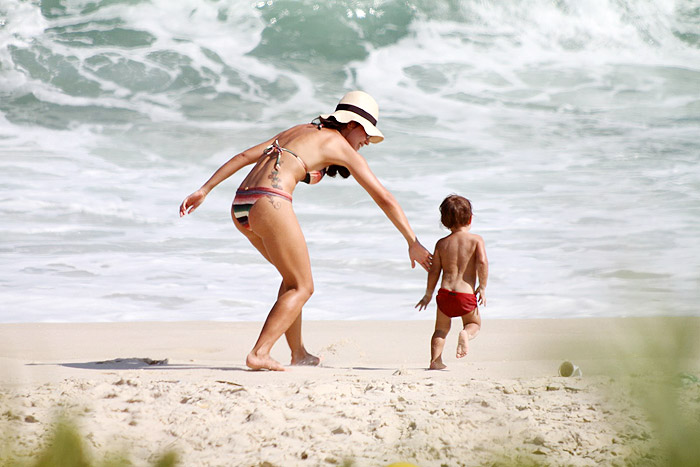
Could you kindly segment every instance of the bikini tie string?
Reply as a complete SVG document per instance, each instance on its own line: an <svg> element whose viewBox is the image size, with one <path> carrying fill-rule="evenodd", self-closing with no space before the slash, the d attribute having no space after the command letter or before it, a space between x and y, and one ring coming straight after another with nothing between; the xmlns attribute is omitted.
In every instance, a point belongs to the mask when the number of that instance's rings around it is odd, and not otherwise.
<svg viewBox="0 0 700 467"><path fill-rule="evenodd" d="M279 170L280 166L280 161L282 153L282 149L279 144L277 139L275 142L266 148L264 152L265 155L269 155L274 151L276 151L277 155L275 164L274 166L275 170Z"/></svg>

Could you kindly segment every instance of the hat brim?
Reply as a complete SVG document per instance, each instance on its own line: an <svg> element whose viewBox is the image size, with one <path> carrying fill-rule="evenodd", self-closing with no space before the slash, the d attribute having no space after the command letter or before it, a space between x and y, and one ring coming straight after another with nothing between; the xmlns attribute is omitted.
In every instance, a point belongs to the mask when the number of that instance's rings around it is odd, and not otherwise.
<svg viewBox="0 0 700 467"><path fill-rule="evenodd" d="M355 121L363 126L364 129L368 136L371 143L378 143L384 141L384 136L378 128L366 119L353 112L345 110L338 110L330 114L320 115L321 118L326 119L333 117L340 123L347 123L351 121Z"/></svg>

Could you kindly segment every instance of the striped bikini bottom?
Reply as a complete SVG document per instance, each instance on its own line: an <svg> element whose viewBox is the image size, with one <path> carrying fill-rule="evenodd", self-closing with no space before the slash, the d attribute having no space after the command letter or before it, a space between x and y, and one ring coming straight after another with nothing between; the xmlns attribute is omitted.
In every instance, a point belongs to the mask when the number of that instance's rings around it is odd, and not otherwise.
<svg viewBox="0 0 700 467"><path fill-rule="evenodd" d="M248 217L251 209L260 198L267 196L275 196L280 197L292 202L292 196L287 192L273 188L263 187L254 187L247 189L241 189L237 190L232 206L233 214L237 221L246 229L251 230Z"/></svg>

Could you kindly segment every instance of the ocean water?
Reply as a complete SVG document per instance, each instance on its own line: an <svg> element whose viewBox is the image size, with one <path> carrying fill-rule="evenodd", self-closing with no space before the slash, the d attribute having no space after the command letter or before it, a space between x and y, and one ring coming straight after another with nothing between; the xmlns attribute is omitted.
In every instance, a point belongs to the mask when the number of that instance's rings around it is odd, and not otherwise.
<svg viewBox="0 0 700 467"><path fill-rule="evenodd" d="M244 172L218 186L194 215L179 219L178 204L231 156L285 128L329 111L347 90L363 89L378 99L385 142L361 149L373 170L402 205L421 242L430 249L447 231L440 226L438 207L444 197L455 192L472 199L475 211L473 230L485 238L491 272L484 318L554 318L699 314L700 265L700 7L696 0L466 0L460 1L300 0L238 1L193 0L0 0L0 322L168 321L173 320L263 320L278 291L279 276L231 225L229 206ZM329 180L296 189L294 204L308 242L317 291L304 309L305 319L432 319L435 308L419 313L413 308L424 292L426 272L410 268L403 239L354 180Z"/></svg>

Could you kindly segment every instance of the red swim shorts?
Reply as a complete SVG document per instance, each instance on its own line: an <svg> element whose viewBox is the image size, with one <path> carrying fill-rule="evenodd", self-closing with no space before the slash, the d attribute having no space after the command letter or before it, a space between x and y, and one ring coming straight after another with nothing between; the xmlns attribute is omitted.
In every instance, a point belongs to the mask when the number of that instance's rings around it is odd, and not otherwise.
<svg viewBox="0 0 700 467"><path fill-rule="evenodd" d="M454 292L444 288L440 288L436 299L437 305L440 311L451 318L458 317L468 314L477 308L477 300L475 294Z"/></svg>

